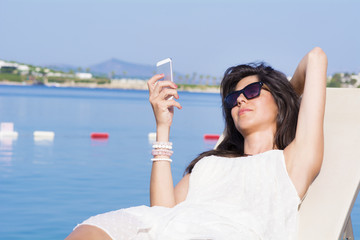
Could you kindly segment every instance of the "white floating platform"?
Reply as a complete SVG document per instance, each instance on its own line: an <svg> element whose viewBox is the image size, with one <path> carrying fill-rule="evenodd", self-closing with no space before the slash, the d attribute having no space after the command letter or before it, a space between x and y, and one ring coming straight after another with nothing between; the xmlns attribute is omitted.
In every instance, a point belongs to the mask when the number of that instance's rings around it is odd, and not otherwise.
<svg viewBox="0 0 360 240"><path fill-rule="evenodd" d="M14 124L11 122L1 122L0 127L0 131L3 132L14 132Z"/></svg>
<svg viewBox="0 0 360 240"><path fill-rule="evenodd" d="M0 131L0 138L3 139L11 139L16 140L18 136L18 133L14 131Z"/></svg>
<svg viewBox="0 0 360 240"><path fill-rule="evenodd" d="M55 135L55 133L51 131L35 131L33 132L34 140L37 141L45 140L52 141L54 139Z"/></svg>
<svg viewBox="0 0 360 240"><path fill-rule="evenodd" d="M1 122L0 125L0 138L3 139L7 139L16 140L18 136L18 134L15 130L14 132L14 124L11 122Z"/></svg>

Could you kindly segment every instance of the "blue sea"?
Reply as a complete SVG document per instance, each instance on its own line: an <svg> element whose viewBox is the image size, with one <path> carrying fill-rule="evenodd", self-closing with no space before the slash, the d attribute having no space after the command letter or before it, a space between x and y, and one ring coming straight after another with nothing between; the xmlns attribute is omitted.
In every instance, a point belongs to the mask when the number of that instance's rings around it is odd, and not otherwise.
<svg viewBox="0 0 360 240"><path fill-rule="evenodd" d="M32 239L36 240L49 239L64 239L78 223L93 215L122 208L139 205L149 205L149 184L151 168L151 143L148 138L148 134L155 131L155 120L148 99L148 91L74 88L62 88L38 86L0 86L0 122L13 122L18 135L16 139L0 138L0 239ZM171 137L174 147L172 170L175 184L180 180L187 165L200 153L213 147L216 142L203 140L203 134L221 134L224 124L222 119L220 98L218 94L181 92L179 101L183 107L182 111L175 109L173 125L171 129ZM360 239L360 201L358 197L352 214L355 236ZM33 131L52 131L56 134L53 140L34 140ZM110 137L106 140L92 140L89 135L93 132L108 132Z"/></svg>

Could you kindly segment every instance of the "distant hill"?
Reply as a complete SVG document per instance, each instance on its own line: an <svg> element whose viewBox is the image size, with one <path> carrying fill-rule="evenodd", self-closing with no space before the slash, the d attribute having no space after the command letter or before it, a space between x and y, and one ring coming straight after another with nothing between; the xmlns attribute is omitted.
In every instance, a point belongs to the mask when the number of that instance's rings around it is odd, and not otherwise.
<svg viewBox="0 0 360 240"><path fill-rule="evenodd" d="M154 63L154 66L150 65L145 65L126 62L118 59L113 58L111 59L106 61L95 65L89 66L91 72L95 74L102 74L111 75L112 72L116 73L115 74L115 76L128 77L132 77L147 78L155 74L156 68Z"/></svg>
<svg viewBox="0 0 360 240"><path fill-rule="evenodd" d="M84 73L88 67L91 73L99 76L104 75L109 78L114 72L114 77L120 77L143 78L148 78L155 74L156 68L155 66L139 64L126 62L118 59L113 58L111 59L94 65L82 67L81 68ZM80 66L76 66L65 64L54 64L52 65L47 65L46 67L56 70L67 72L71 71L77 72Z"/></svg>
<svg viewBox="0 0 360 240"><path fill-rule="evenodd" d="M72 65L66 64L53 64L49 65L42 66L40 67L44 67L59 71L68 72L71 70L73 70L75 72L77 71L78 67Z"/></svg>

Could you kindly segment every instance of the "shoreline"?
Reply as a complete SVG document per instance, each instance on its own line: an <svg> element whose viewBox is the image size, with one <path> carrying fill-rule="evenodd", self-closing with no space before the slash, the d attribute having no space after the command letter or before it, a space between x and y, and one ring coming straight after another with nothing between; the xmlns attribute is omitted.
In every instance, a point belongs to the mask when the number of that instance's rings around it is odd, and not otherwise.
<svg viewBox="0 0 360 240"><path fill-rule="evenodd" d="M0 85L15 86L43 86L48 87L69 88L73 87L74 88L88 88L92 89L96 88L103 89L113 89L136 90L149 90L146 83L148 82L140 80L136 81L131 81L123 80L125 81L120 81L103 84L91 83L77 83L73 82L67 83L58 83L36 84L31 84L24 82L0 81ZM178 91L192 92L199 93L220 93L220 86L211 86L201 85L193 86L195 85L187 86L189 85L178 84Z"/></svg>

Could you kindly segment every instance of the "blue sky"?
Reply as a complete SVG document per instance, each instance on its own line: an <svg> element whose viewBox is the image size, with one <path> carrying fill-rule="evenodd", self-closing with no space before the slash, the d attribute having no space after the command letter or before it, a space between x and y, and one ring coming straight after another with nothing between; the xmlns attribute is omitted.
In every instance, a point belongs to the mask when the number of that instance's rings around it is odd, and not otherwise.
<svg viewBox="0 0 360 240"><path fill-rule="evenodd" d="M138 0L27 0L0 0L0 59L11 60L35 64L69 64L77 66L86 66L99 63L112 58L117 58L125 61L151 65L164 58L169 57L173 58L174 70L185 74L194 72L219 76L229 67L237 64L255 61L265 61L288 75L292 74L303 55L315 46L321 46L327 54L329 59L328 74L343 71L360 73L360 1L354 0L287 1L281 0L268 1L260 0L235 1L225 0L192 1L188 0L179 1L161 0L144 1Z"/></svg>

